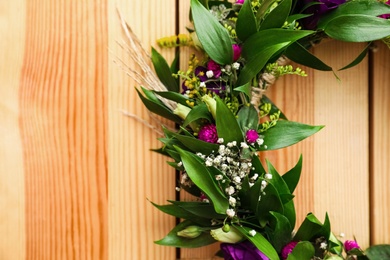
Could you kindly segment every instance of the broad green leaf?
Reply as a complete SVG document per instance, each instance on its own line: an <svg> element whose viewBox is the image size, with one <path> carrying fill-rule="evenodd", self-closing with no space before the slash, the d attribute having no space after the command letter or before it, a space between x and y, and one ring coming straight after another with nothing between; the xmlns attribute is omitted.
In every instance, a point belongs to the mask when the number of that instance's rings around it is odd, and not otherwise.
<svg viewBox="0 0 390 260"><path fill-rule="evenodd" d="M176 51L174 60L172 62L170 66L171 73L173 73L173 74L178 72L179 68L180 56L180 51ZM179 86L179 79L177 79L175 78L176 81L178 86Z"/></svg>
<svg viewBox="0 0 390 260"><path fill-rule="evenodd" d="M248 233L253 229L251 228L237 225L233 224L234 227L241 233L250 241L263 253L271 260L279 260L279 258L278 254L274 248L271 244L263 235L258 232L253 236L252 236Z"/></svg>
<svg viewBox="0 0 390 260"><path fill-rule="evenodd" d="M262 150L274 150L286 147L294 144L314 134L323 128L323 126L312 126L303 124L296 122L284 120L279 120L276 125L268 130L264 134L264 144L259 148Z"/></svg>
<svg viewBox="0 0 390 260"><path fill-rule="evenodd" d="M219 146L216 144L210 143L191 137L177 134L175 137L178 140L186 147L190 150L194 152L199 152L203 154L208 155L212 153L213 151L217 151Z"/></svg>
<svg viewBox="0 0 390 260"><path fill-rule="evenodd" d="M197 224L190 221L186 220L179 224L173 229L169 232L167 236L160 240L154 242L157 244L176 247L181 248L195 248L205 246L213 243L217 241L211 236L209 232L206 231L199 236L195 238L188 238L177 236L177 232L181 231L182 230L191 225L195 225Z"/></svg>
<svg viewBox="0 0 390 260"><path fill-rule="evenodd" d="M178 205L173 204L161 205L151 202L153 205L161 211L167 214L174 216L178 218L186 219L198 224L199 225L205 226L210 225L210 219L208 218L203 218L184 209Z"/></svg>
<svg viewBox="0 0 390 260"><path fill-rule="evenodd" d="M375 245L370 247L365 251L367 256L370 260L383 259L390 259L390 245Z"/></svg>
<svg viewBox="0 0 390 260"><path fill-rule="evenodd" d="M244 41L249 37L258 31L257 22L252 9L251 1L245 1L240 10L238 16L236 24L236 30L238 38L242 41Z"/></svg>
<svg viewBox="0 0 390 260"><path fill-rule="evenodd" d="M240 86L233 89L236 91L241 92L245 94L246 94L246 96L250 97L251 95L251 85L249 82L247 83L242 86Z"/></svg>
<svg viewBox="0 0 390 260"><path fill-rule="evenodd" d="M318 234L322 227L322 223L311 213L309 213L306 217L304 221L302 223L294 237L295 240L309 240L313 238L316 234Z"/></svg>
<svg viewBox="0 0 390 260"><path fill-rule="evenodd" d="M300 44L297 42L295 42L289 46L286 50L285 55L290 59L295 62L300 64L306 66L313 68L317 70L328 71L332 71L331 67L327 65L318 58L315 56L304 47Z"/></svg>
<svg viewBox="0 0 390 260"><path fill-rule="evenodd" d="M338 70L343 70L348 69L357 65L365 58L370 48L371 44L370 42L363 50L355 59L355 60L351 62L351 63L344 67Z"/></svg>
<svg viewBox="0 0 390 260"><path fill-rule="evenodd" d="M187 151L177 148L179 154L180 154L183 165L187 173L190 178L206 195L212 203L216 212L220 214L226 214L226 211L229 207L228 201L224 193L220 189L216 183L214 175L211 175L209 171L202 161L195 155Z"/></svg>
<svg viewBox="0 0 390 260"><path fill-rule="evenodd" d="M178 85L176 80L172 75L171 69L170 68L166 61L161 54L157 52L153 47L151 57L154 68L157 75L160 80L167 89L167 90L177 92L179 91L179 85Z"/></svg>
<svg viewBox="0 0 390 260"><path fill-rule="evenodd" d="M169 91L159 92L161 91L156 91L155 94L156 94L167 99L174 101L177 103L179 103L185 106L188 106L186 102L188 99L188 98L181 94L176 92Z"/></svg>
<svg viewBox="0 0 390 260"><path fill-rule="evenodd" d="M243 44L242 55L247 61L241 72L237 81L238 86L244 85L252 80L264 67L267 64L268 60L276 54L284 50L289 44L313 33L313 31L299 30L275 29L270 29L266 30L260 31L248 38L246 42Z"/></svg>
<svg viewBox="0 0 390 260"><path fill-rule="evenodd" d="M184 127L188 125L190 123L195 121L199 119L205 119L209 121L209 122L213 122L213 120L212 116L209 111L206 104L202 103L193 107L183 123L183 125Z"/></svg>
<svg viewBox="0 0 390 260"><path fill-rule="evenodd" d="M208 10L197 0L191 0L191 5L192 15L197 36L203 47L205 51L209 56L213 60L217 63L222 65L227 64L231 64L233 60L233 54L232 43L228 32Z"/></svg>
<svg viewBox="0 0 390 260"><path fill-rule="evenodd" d="M292 5L292 0L282 0L265 18L263 22L262 22L260 26L260 30L263 30L273 28L281 28L284 24L286 20L290 13Z"/></svg>
<svg viewBox="0 0 390 260"><path fill-rule="evenodd" d="M252 207L255 212L257 218L258 218L260 225L264 226L263 225L268 222L271 217L270 212L272 211L282 213L284 212L283 204L279 196L279 193L272 183L268 183L264 191L265 194L262 193L261 188L261 179L255 183L249 191L251 195L250 198L251 199Z"/></svg>
<svg viewBox="0 0 390 260"><path fill-rule="evenodd" d="M290 23L291 23L297 20L305 18L311 16L311 14L294 14L292 15L287 18L287 22Z"/></svg>
<svg viewBox="0 0 390 260"><path fill-rule="evenodd" d="M279 110L280 112L279 118L281 119L288 120L284 113L272 102L274 101L272 101L265 95L263 95L261 99L261 102L262 104L267 103L271 104L271 109L269 114L273 114L278 112Z"/></svg>
<svg viewBox="0 0 390 260"><path fill-rule="evenodd" d="M271 230L273 231L269 232L268 232L270 239L270 240L277 252L280 252L282 249L291 239L292 228L288 219L283 215L277 212L270 212L270 213L273 217L270 222Z"/></svg>
<svg viewBox="0 0 390 260"><path fill-rule="evenodd" d="M269 182L273 184L280 194L291 194L288 186L285 182L284 180L279 174L275 168L268 159L266 161L269 172L272 176L272 179L268 180Z"/></svg>
<svg viewBox="0 0 390 260"><path fill-rule="evenodd" d="M372 41L384 38L390 35L390 20L380 18L366 15L350 14L352 15L348 15L340 16L329 21L324 28L324 32L333 39L349 42L365 42Z"/></svg>
<svg viewBox="0 0 390 260"><path fill-rule="evenodd" d="M345 3L338 6L338 8L324 16L320 20L318 24L318 29L324 29L329 21L341 16L350 15L366 15L374 17L384 14L390 13L390 6L386 4L379 1L363 0L357 1L348 1Z"/></svg>
<svg viewBox="0 0 390 260"><path fill-rule="evenodd" d="M296 165L282 176L283 179L287 185L290 191L290 193L293 193L299 181L301 173L302 167L302 155L301 155Z"/></svg>
<svg viewBox="0 0 390 260"><path fill-rule="evenodd" d="M315 255L315 251L314 247L311 242L305 241L301 241L295 246L293 250L288 256L287 260L310 260Z"/></svg>
<svg viewBox="0 0 390 260"><path fill-rule="evenodd" d="M256 17L257 21L261 23L264 19L267 13L270 8L277 0L264 0L261 4L258 10L257 11Z"/></svg>
<svg viewBox="0 0 390 260"><path fill-rule="evenodd" d="M218 219L223 219L226 215L224 214L222 215L215 212L214 209L213 205L209 203L193 201L188 202L186 201L168 201L170 202L176 206L177 206L190 213L202 218L206 218L209 219L213 218ZM209 226L211 224L210 220L209 222Z"/></svg>
<svg viewBox="0 0 390 260"><path fill-rule="evenodd" d="M257 130L258 125L259 121L258 113L255 108L251 105L249 106L245 106L241 108L237 115L237 121L241 128L244 133L248 130L251 129Z"/></svg>
<svg viewBox="0 0 390 260"><path fill-rule="evenodd" d="M243 139L243 135L240 127L235 116L222 100L216 96L216 104L217 102L216 109L216 125L218 137L224 139L224 143L235 141L239 144Z"/></svg>
<svg viewBox="0 0 390 260"><path fill-rule="evenodd" d="M156 102L149 99L145 97L140 93L138 89L136 89L138 94L146 108L150 111L163 117L175 122L176 123L181 124L182 120L177 116L172 113L172 111L165 106L160 103L162 102Z"/></svg>

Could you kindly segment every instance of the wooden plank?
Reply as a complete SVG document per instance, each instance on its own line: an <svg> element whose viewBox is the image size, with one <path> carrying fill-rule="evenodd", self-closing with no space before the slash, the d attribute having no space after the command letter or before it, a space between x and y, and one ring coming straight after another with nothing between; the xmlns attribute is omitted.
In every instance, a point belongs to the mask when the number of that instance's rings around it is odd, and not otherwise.
<svg viewBox="0 0 390 260"><path fill-rule="evenodd" d="M25 53L19 92L20 128L23 147L26 202L26 259L107 259L108 226L107 213L107 71L107 37L106 4L105 0L91 1L47 1L26 1L26 26Z"/></svg>
<svg viewBox="0 0 390 260"><path fill-rule="evenodd" d="M0 259L25 259L25 210L23 162L23 154L18 121L19 113L18 100L19 82L20 74L22 67L25 38L25 1L20 0L16 1L1 1L0 6L0 30L2 37L0 44L0 77L1 84L0 94L0 175Z"/></svg>
<svg viewBox="0 0 390 260"><path fill-rule="evenodd" d="M148 52L150 44L156 47L155 40L161 37L175 34L175 0L149 1L109 1L108 11L109 21L109 48L112 52L109 59L109 88L108 92L109 134L108 163L109 201L109 259L176 259L176 248L155 245L153 241L163 238L175 225L175 218L161 212L152 206L147 200L160 204L165 204L167 199L175 199L175 171L164 162L168 159L149 150L160 147L161 143L157 139L159 135L155 132L133 118L126 117L121 111L123 110L133 114L160 129L158 122L154 121L143 105L136 93L134 87L139 85L122 71L113 61L121 59L134 70L141 71L139 67L132 61L127 53L120 48L116 41L122 42L123 36L115 8L118 7L126 20L140 40ZM173 50L162 50L158 49L169 62L173 59ZM164 121L166 125L173 126Z"/></svg>
<svg viewBox="0 0 390 260"><path fill-rule="evenodd" d="M370 180L371 184L370 188L371 202L371 243L374 244L390 243L390 193L389 189L390 179L390 165L389 161L390 149L390 87L390 66L389 62L390 56L390 52L387 46L378 42L377 47L372 54L372 78L370 124L370 138L371 143L370 150L371 154L370 159L371 159Z"/></svg>
<svg viewBox="0 0 390 260"><path fill-rule="evenodd" d="M336 72L341 79L340 84L331 73L315 72L314 76L315 92L315 105L313 109L315 117L314 124L327 126L315 136L314 147L314 212L322 221L327 211L332 225L332 230L336 236L341 233L345 233L345 239L351 239L356 238L362 248L369 245L369 203L368 144L368 62L366 58L362 63L352 69ZM327 63L336 69L343 67L355 58L364 48L364 44L353 44L330 41L319 45L314 51Z"/></svg>

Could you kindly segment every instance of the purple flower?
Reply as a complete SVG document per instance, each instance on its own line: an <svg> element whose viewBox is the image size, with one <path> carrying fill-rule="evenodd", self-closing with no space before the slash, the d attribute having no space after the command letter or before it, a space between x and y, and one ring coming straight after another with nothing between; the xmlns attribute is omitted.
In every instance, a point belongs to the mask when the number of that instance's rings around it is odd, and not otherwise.
<svg viewBox="0 0 390 260"><path fill-rule="evenodd" d="M346 2L346 0L320 0L316 1L310 0L305 0L303 1L304 5L308 4L312 2L318 2L322 4L319 4L313 5L306 9L304 13L311 14L313 15L311 16L301 20L305 29L309 29L311 30L315 29L320 18L325 14L335 9L340 5Z"/></svg>
<svg viewBox="0 0 390 260"><path fill-rule="evenodd" d="M199 79L202 82L206 82L206 88L211 91L220 96L223 96L220 92L225 90L226 88L226 83L223 81L217 80L219 81L211 80L206 76L206 73L208 69L202 66L198 66L195 70L195 74ZM219 74L221 74L221 72L219 69ZM215 73L214 76L215 78Z"/></svg>
<svg viewBox="0 0 390 260"><path fill-rule="evenodd" d="M240 58L241 52L241 46L237 44L234 44L232 45L233 49L233 60L236 61Z"/></svg>
<svg viewBox="0 0 390 260"><path fill-rule="evenodd" d="M256 130L252 129L251 129L246 132L246 139L248 143L252 144L256 142L259 137L259 135Z"/></svg>
<svg viewBox="0 0 390 260"><path fill-rule="evenodd" d="M390 18L390 14L384 14L382 15L378 16L385 19L386 19ZM385 3L389 5L390 5L390 0Z"/></svg>
<svg viewBox="0 0 390 260"><path fill-rule="evenodd" d="M210 60L207 64L207 69L213 71L213 74L215 78L219 78L221 75L221 69L220 65L215 62L216 61Z"/></svg>
<svg viewBox="0 0 390 260"><path fill-rule="evenodd" d="M287 245L283 247L281 254L281 255L284 260L287 259L288 256L293 250L297 244L299 242L295 241L291 241L291 242L287 244Z"/></svg>
<svg viewBox="0 0 390 260"><path fill-rule="evenodd" d="M218 137L216 127L214 124L209 124L202 126L198 134L198 139L210 143L217 143L218 139Z"/></svg>
<svg viewBox="0 0 390 260"><path fill-rule="evenodd" d="M353 249L358 248L356 249L360 248L357 242L353 240L346 240L344 243L344 247L346 251L347 252Z"/></svg>
<svg viewBox="0 0 390 260"><path fill-rule="evenodd" d="M246 241L235 244L222 243L221 245L221 249L224 255L225 260L269 260L269 258L265 255L250 242L251 241L246 240Z"/></svg>

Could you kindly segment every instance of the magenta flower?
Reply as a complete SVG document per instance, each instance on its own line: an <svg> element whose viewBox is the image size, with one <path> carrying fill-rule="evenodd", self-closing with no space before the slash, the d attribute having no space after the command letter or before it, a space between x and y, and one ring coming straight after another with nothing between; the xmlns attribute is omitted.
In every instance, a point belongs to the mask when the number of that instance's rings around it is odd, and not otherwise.
<svg viewBox="0 0 390 260"><path fill-rule="evenodd" d="M224 257L225 260L269 260L269 258L253 245L250 241L246 240L246 241L234 244L222 243L221 245L221 249L223 253Z"/></svg>
<svg viewBox="0 0 390 260"><path fill-rule="evenodd" d="M288 256L293 250L297 244L299 242L295 241L291 241L291 242L287 244L287 245L283 247L281 254L281 255L284 260L287 259Z"/></svg>
<svg viewBox="0 0 390 260"><path fill-rule="evenodd" d="M210 60L207 64L207 69L213 71L214 78L219 78L221 75L221 69L220 65L215 62L216 61Z"/></svg>
<svg viewBox="0 0 390 260"><path fill-rule="evenodd" d="M360 248L357 242L353 240L346 240L344 243L344 247L346 251L347 252L353 249L357 249Z"/></svg>
<svg viewBox="0 0 390 260"><path fill-rule="evenodd" d="M252 144L256 142L259 137L259 135L256 130L252 129L251 129L246 132L246 139L248 143Z"/></svg>
<svg viewBox="0 0 390 260"><path fill-rule="evenodd" d="M378 16L385 19L389 19L390 18L390 14L384 14L382 15ZM390 5L390 0L385 3L389 5Z"/></svg>
<svg viewBox="0 0 390 260"><path fill-rule="evenodd" d="M236 0L236 3L234 4L242 4L246 1L244 0Z"/></svg>
<svg viewBox="0 0 390 260"><path fill-rule="evenodd" d="M234 44L232 45L233 49L233 60L236 61L240 58L241 52L241 46L237 45L239 44Z"/></svg>
<svg viewBox="0 0 390 260"><path fill-rule="evenodd" d="M214 124L206 124L208 125L204 125L200 130L198 134L198 139L210 143L217 143L218 139L218 137L216 127Z"/></svg>

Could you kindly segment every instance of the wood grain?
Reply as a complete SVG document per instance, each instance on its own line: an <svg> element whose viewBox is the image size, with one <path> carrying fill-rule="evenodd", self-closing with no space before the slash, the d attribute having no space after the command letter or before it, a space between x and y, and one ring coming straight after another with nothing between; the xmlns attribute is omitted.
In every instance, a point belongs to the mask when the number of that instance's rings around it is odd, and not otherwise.
<svg viewBox="0 0 390 260"><path fill-rule="evenodd" d="M389 189L390 181L390 164L389 160L390 154L390 75L390 66L389 64L390 54L388 47L382 43L377 42L377 47L372 54L371 109L370 114L370 130L371 144L370 148L371 154L370 185L371 205L370 209L371 217L371 243L376 244L380 244L385 243L390 244L390 193Z"/></svg>
<svg viewBox="0 0 390 260"><path fill-rule="evenodd" d="M20 127L23 149L26 209L26 259L107 259L107 162L106 158L107 148L107 23L105 19L107 10L105 1L26 1L26 30L25 51L19 91Z"/></svg>
<svg viewBox="0 0 390 260"><path fill-rule="evenodd" d="M18 117L19 113L18 100L19 82L23 61L23 57L25 42L25 6L23 0L16 1L0 1L0 30L2 37L0 44L0 111L0 223L0 259L25 259L25 224L24 171L22 145L20 134Z"/></svg>
<svg viewBox="0 0 390 260"><path fill-rule="evenodd" d="M134 88L139 85L126 75L113 61L120 58L129 66L140 71L140 69L118 45L124 37L115 8L118 7L127 22L133 29L147 51L150 52L150 45L156 47L155 40L161 37L175 34L176 12L174 0L152 1L110 1L109 8L109 25L110 29L109 42L109 48L112 52L109 61L109 88L108 92L109 130L109 150L108 154L109 184L109 259L115 260L120 259L176 259L176 248L156 245L153 241L163 238L175 225L175 218L161 212L154 208L148 200L161 204L167 204L166 200L175 200L175 170L166 164L167 158L149 150L153 148L158 148L162 145L157 139L159 135L155 132L136 120L125 116L121 111L123 110L133 114L159 128L158 122L154 121L141 102ZM174 50L163 50L156 48L170 63L173 59ZM171 123L164 122L164 124L172 127Z"/></svg>

